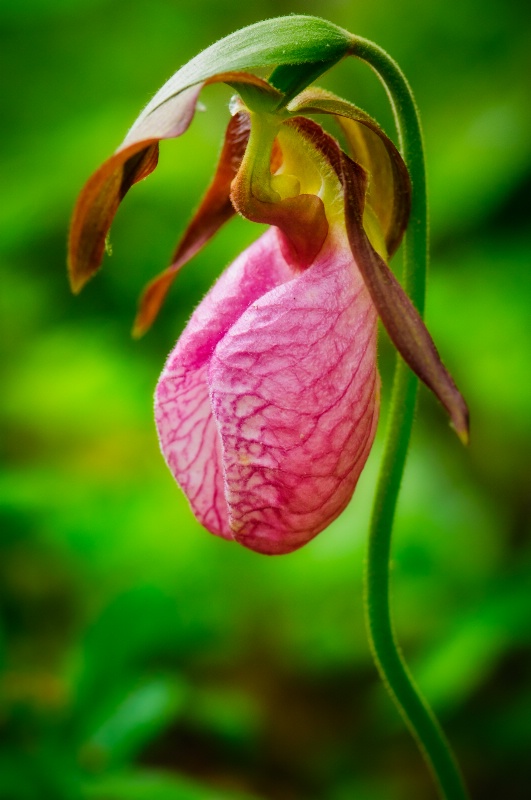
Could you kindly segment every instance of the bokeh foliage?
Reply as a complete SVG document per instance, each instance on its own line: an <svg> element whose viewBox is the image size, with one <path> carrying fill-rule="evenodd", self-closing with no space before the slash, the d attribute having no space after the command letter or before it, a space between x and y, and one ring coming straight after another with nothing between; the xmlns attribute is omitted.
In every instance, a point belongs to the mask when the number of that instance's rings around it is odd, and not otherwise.
<svg viewBox="0 0 531 800"><path fill-rule="evenodd" d="M210 42L258 19L290 12L319 14L382 45L399 61L414 87L424 122L431 196L433 252L428 301L428 324L472 411L472 445L464 451L430 396L423 391L395 530L394 575L397 632L414 673L452 739L476 800L528 798L531 731L531 544L529 534L529 452L531 441L529 192L531 188L530 16L524 0L345 3L304 3L150 0L5 0L0 7L0 65L2 77L2 212L0 220L2 359L0 509L0 798L6 800L192 800L247 797L280 800L371 800L433 797L429 777L375 675L364 633L361 588L365 539L384 426L351 506L335 524L302 551L270 560L209 536L196 524L159 455L152 418L152 391L164 360L193 307L219 272L258 232L253 224L236 219L183 272L155 329L138 343L129 338L138 291L163 268L213 169L227 115L228 90L211 86L202 98L208 108L182 140L163 146L160 169L128 197L112 231L113 255L78 299L70 296L64 270L66 230L74 199L85 178L116 147L141 107L172 72ZM368 69L352 62L342 64L320 82L365 108L394 135L384 92ZM393 353L382 336L384 418Z"/></svg>

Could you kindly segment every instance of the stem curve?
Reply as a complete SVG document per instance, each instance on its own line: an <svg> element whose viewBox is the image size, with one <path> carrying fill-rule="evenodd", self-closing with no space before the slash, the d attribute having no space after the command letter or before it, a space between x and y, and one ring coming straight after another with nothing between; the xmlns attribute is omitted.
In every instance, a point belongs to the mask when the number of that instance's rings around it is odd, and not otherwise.
<svg viewBox="0 0 531 800"><path fill-rule="evenodd" d="M416 742L432 774L442 800L467 800L468 796L459 768L449 744L435 716L415 685L395 639L390 606L390 579L389 568L393 520L414 418L418 380L397 353L384 454L376 492L370 528L365 583L366 620L372 652L381 678ZM422 316L424 310L428 247L428 227L426 181L422 134L419 115L411 89L399 66L382 48L366 39L353 37L349 54L366 62L375 72L385 88L393 110L402 155L409 170L412 184L411 215L403 246L403 287Z"/></svg>

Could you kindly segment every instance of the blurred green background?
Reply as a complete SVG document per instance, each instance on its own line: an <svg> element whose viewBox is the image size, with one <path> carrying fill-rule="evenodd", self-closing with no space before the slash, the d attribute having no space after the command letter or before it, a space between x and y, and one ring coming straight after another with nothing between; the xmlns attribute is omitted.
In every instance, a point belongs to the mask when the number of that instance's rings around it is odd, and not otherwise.
<svg viewBox="0 0 531 800"><path fill-rule="evenodd" d="M70 296L65 273L65 236L74 199L87 176L117 146L141 107L172 72L202 48L240 26L287 12L318 14L380 44L397 58L413 85L423 117L431 198L433 246L427 315L430 330L472 409L472 445L463 450L435 401L423 390L396 524L393 561L396 628L411 667L453 743L476 800L529 798L531 733L531 562L529 469L531 386L529 378L531 257L528 216L531 186L530 7L524 0L402 0L240 3L229 0L4 0L0 6L0 60L2 80L1 215L0 224L2 353L0 511L0 800L188 800L234 798L285 800L429 800L435 792L418 754L374 672L364 630L361 581L368 520L380 455L393 355L383 335L380 360L385 401L378 439L352 504L339 520L307 547L289 557L267 559L207 535L196 523L159 454L152 416L152 392L162 365L193 307L225 265L258 234L257 227L237 218L183 271L155 328L138 343L129 336L139 290L165 265L211 174L228 114L229 89L211 86L202 97L207 107L182 140L163 144L160 169L128 196L112 230L113 255L79 298ZM320 82L364 108L394 134L383 90L366 66L346 61Z"/></svg>

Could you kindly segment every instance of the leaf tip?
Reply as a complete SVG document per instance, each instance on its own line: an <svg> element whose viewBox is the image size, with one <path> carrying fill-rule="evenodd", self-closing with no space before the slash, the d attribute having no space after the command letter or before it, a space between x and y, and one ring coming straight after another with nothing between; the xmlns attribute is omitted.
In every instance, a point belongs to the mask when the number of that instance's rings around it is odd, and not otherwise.
<svg viewBox="0 0 531 800"><path fill-rule="evenodd" d="M69 263L68 274L68 278L71 291L75 295L79 295L85 285L88 281L90 276L77 272L73 266Z"/></svg>
<svg viewBox="0 0 531 800"><path fill-rule="evenodd" d="M133 339L138 340L143 337L149 328L151 323L145 321L142 317L140 313L138 313L134 321L133 326L131 330L131 335Z"/></svg>
<svg viewBox="0 0 531 800"><path fill-rule="evenodd" d="M453 412L450 424L464 446L468 446L470 441L470 424L468 408L463 398L460 396L459 410Z"/></svg>

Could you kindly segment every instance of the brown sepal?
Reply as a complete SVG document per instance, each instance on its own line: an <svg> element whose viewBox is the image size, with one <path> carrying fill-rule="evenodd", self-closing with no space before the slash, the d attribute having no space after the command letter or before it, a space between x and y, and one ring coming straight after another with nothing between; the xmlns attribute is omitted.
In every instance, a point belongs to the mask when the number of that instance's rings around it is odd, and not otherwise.
<svg viewBox="0 0 531 800"><path fill-rule="evenodd" d="M381 319L393 343L406 363L431 390L449 413L453 426L462 442L467 444L469 436L469 416L467 406L451 376L443 365L434 343L421 317L387 265L370 244L362 224L367 178L365 170L341 152L342 180L344 189L345 215L347 234L353 255Z"/></svg>
<svg viewBox="0 0 531 800"><path fill-rule="evenodd" d="M105 241L113 219L120 203L131 186L151 173L157 165L159 141L180 136L189 127L194 114L198 96L204 85L224 81L237 89L238 84L252 85L266 94L280 98L281 94L265 81L249 73L239 72L229 72L217 75L204 82L190 87L160 103L153 109L142 112L130 130L121 146L88 180L78 198L71 223L68 250L68 268L72 290L77 293L99 268L105 249Z"/></svg>
<svg viewBox="0 0 531 800"><path fill-rule="evenodd" d="M125 148L102 165L86 183L76 205L70 229L68 249L68 264L70 284L73 292L78 294L100 265L104 254L107 234L120 203L131 186L154 171L158 161L158 140L153 139Z"/></svg>
<svg viewBox="0 0 531 800"><path fill-rule="evenodd" d="M442 363L432 339L422 319L409 298L385 262L372 246L363 227L363 215L366 197L368 179L366 171L341 151L336 141L316 123L305 118L297 118L290 121L322 154L337 174L343 187L346 229L352 253L380 317L393 343L406 363L433 392L450 415L453 426L462 442L467 444L469 433L469 419L467 407L452 378Z"/></svg>
<svg viewBox="0 0 531 800"><path fill-rule="evenodd" d="M239 112L230 120L225 136L223 147L214 177L199 207L188 226L173 256L171 265L148 284L141 296L132 334L140 338L152 324L158 313L169 289L178 272L206 243L226 221L234 215L235 211L230 199L231 184L238 170L244 155L250 132L250 117L244 112Z"/></svg>
<svg viewBox="0 0 531 800"><path fill-rule="evenodd" d="M390 257L396 252L408 223L411 203L411 186L407 168L397 148L372 117L352 104L322 89L310 88L301 93L288 107L292 112L334 115L342 128L355 161L365 169L369 176L367 199L379 219L385 238L387 251Z"/></svg>

